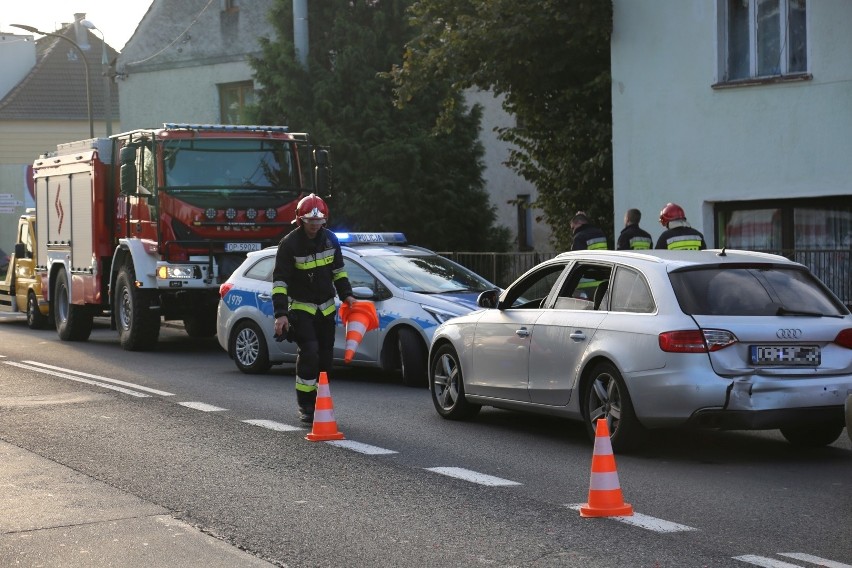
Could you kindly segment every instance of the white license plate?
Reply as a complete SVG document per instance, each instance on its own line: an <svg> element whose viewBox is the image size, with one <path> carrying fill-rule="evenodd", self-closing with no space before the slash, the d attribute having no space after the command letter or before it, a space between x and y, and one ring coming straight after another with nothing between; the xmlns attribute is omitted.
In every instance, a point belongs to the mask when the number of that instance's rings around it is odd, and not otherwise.
<svg viewBox="0 0 852 568"><path fill-rule="evenodd" d="M764 345L760 346L750 345L751 361L752 364L761 365L776 365L817 366L821 365L821 355L819 346L768 346Z"/></svg>
<svg viewBox="0 0 852 568"><path fill-rule="evenodd" d="M225 243L225 252L246 252L257 251L261 250L261 243Z"/></svg>

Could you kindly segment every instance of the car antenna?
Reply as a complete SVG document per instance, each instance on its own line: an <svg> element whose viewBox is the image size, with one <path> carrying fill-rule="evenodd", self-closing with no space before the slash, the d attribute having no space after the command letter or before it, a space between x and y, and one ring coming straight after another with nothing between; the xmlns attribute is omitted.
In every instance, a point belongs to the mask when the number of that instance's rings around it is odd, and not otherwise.
<svg viewBox="0 0 852 568"><path fill-rule="evenodd" d="M723 247L723 248L719 254L717 255L723 257L724 257L728 256L726 254L726 247Z"/></svg>

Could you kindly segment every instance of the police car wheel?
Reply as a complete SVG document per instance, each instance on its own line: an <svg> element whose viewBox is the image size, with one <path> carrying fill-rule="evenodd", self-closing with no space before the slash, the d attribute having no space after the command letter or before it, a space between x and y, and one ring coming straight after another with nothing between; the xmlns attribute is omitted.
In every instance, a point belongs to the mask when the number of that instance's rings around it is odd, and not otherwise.
<svg viewBox="0 0 852 568"><path fill-rule="evenodd" d="M229 351L238 369L242 372L248 374L263 374L271 367L266 339L264 335L257 324L249 320L245 320L238 323L232 330L230 338Z"/></svg>
<svg viewBox="0 0 852 568"><path fill-rule="evenodd" d="M400 361L400 366L403 384L412 387L425 387L427 384L427 375L426 352L425 346L416 331L406 328L401 328L398 333L398 345Z"/></svg>

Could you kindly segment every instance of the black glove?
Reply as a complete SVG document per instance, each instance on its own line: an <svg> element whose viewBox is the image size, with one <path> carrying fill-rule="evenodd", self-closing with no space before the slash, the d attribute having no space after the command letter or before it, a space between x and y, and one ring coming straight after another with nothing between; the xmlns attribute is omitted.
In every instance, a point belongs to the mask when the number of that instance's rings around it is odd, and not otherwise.
<svg viewBox="0 0 852 568"><path fill-rule="evenodd" d="M289 342L295 342L295 320L294 313L291 311L287 313L288 322L288 326L285 334L279 335L274 335L276 342L281 342L285 340Z"/></svg>

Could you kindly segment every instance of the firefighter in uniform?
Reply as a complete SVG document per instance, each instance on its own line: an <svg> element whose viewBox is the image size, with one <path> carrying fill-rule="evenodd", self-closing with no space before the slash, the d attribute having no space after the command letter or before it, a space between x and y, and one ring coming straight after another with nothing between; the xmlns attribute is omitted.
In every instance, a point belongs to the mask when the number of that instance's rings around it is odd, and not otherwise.
<svg viewBox="0 0 852 568"><path fill-rule="evenodd" d="M639 223L641 219L641 213L639 209L631 208L625 214L624 222L625 226L617 239L616 250L647 250L652 248L653 242L651 235L646 231L639 227Z"/></svg>
<svg viewBox="0 0 852 568"><path fill-rule="evenodd" d="M668 203L660 212L660 222L667 230L662 233L657 242L655 249L684 250L703 250L707 248L703 234L699 231L691 227L686 218L685 212L678 204Z"/></svg>
<svg viewBox="0 0 852 568"><path fill-rule="evenodd" d="M278 338L286 337L295 341L298 346L296 368L296 393L300 420L307 423L313 422L319 372L329 372L332 365L335 334L335 294L351 306L354 301L352 290L344 265L340 244L335 234L324 227L328 217L328 207L320 197L310 194L298 202L294 223L299 225L281 240L278 247L273 275L272 297L275 317L274 332Z"/></svg>
<svg viewBox="0 0 852 568"><path fill-rule="evenodd" d="M604 232L599 228L591 224L587 215L579 210L571 220L570 225L573 236L571 250L604 250L608 249L607 238Z"/></svg>

